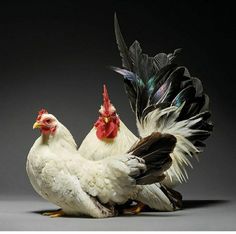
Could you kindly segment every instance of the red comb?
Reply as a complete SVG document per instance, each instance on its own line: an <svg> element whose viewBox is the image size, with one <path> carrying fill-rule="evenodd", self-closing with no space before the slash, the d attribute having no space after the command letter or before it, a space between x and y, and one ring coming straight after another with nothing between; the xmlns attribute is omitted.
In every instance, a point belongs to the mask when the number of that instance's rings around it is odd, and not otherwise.
<svg viewBox="0 0 236 234"><path fill-rule="evenodd" d="M37 120L41 120L40 119L43 114L48 114L48 111L45 109L41 109L38 113L38 114Z"/></svg>
<svg viewBox="0 0 236 234"><path fill-rule="evenodd" d="M109 109L111 104L108 93L107 89L105 84L104 83L103 90L103 106L105 111L103 112L108 113L109 113Z"/></svg>

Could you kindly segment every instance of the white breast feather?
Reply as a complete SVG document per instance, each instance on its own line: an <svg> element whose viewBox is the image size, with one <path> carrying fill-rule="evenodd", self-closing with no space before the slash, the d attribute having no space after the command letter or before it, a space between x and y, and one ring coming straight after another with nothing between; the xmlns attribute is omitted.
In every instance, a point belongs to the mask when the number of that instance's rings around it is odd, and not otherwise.
<svg viewBox="0 0 236 234"><path fill-rule="evenodd" d="M128 129L122 121L120 121L120 128L117 135L114 139L108 140L101 140L97 138L96 133L96 129L94 126L92 129L85 138L82 143L78 150L81 156L88 159L93 160L98 160L115 155L123 154L129 150L133 144L137 142L138 138Z"/></svg>

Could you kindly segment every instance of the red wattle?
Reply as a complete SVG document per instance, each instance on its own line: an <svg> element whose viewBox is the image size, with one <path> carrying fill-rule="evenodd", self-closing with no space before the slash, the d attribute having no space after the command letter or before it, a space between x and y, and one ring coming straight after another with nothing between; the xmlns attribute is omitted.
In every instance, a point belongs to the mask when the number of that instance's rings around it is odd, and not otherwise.
<svg viewBox="0 0 236 234"><path fill-rule="evenodd" d="M94 126L95 126L97 130L96 133L97 137L101 140L105 139L103 138L111 139L115 138L117 135L119 128L119 119L117 118L114 120L107 123L104 122L103 118L100 117L97 122L96 122Z"/></svg>
<svg viewBox="0 0 236 234"><path fill-rule="evenodd" d="M56 130L56 127L51 128L45 127L41 127L40 131L41 131L42 134L46 135L50 134L54 134Z"/></svg>

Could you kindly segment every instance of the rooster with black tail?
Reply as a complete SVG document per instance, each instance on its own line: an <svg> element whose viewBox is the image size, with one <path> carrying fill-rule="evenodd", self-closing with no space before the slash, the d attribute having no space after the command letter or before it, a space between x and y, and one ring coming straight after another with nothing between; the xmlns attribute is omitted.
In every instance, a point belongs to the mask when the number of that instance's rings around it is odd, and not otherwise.
<svg viewBox="0 0 236 234"><path fill-rule="evenodd" d="M136 122L140 137L144 137L149 135L153 132L169 133L175 136L177 140L176 147L171 155L173 164L166 173L166 179L161 183L173 189L177 184L187 180L188 176L185 167L191 165L190 158L197 155L205 145L203 141L209 137L212 131L213 126L209 119L211 115L209 111L209 97L204 93L202 83L198 78L192 77L186 67L177 65L173 62L180 49L175 50L174 53L169 54L161 53L151 57L143 53L138 41L135 41L128 49L122 36L116 15L115 16L114 22L116 39L122 60L123 69L114 67L112 68L123 76L126 92L128 96L131 107L136 116Z"/></svg>
<svg viewBox="0 0 236 234"><path fill-rule="evenodd" d="M116 109L110 100L106 86L104 84L103 97L103 104L99 110L99 116L92 129L86 136L78 150L78 151L84 158L95 161L99 161L112 156L110 155L119 155L128 151L136 145L139 140L128 128L123 122L118 115ZM154 209L162 211L172 211L181 208L182 196L177 192L164 186L159 183L155 183L158 175L154 173L151 178L149 177L143 178L143 184L138 186L139 192L135 196L137 201L139 201L138 205L124 210L126 212L135 214L140 212L144 206L144 204ZM157 148L161 152L166 152L167 142L161 141ZM143 151L147 147L143 144ZM163 174L162 181L166 175ZM152 171L152 167L147 170ZM147 184L146 178L149 182Z"/></svg>
<svg viewBox="0 0 236 234"><path fill-rule="evenodd" d="M176 50L173 54L168 54L161 53L153 57L143 54L139 44L136 40L132 46L128 49L120 32L119 25L115 16L115 30L117 42L122 59L123 68L112 68L117 72L123 75L126 90L132 109L135 113L138 130L141 138L148 136L154 132L168 133L173 135L178 139L172 155L172 165L165 173L165 178L161 183L140 186L141 192L138 200L142 202L128 211L133 213L137 213L141 211L145 204L152 208L163 211L172 211L181 208L181 194L171 189L178 184L187 180L187 173L185 167L189 165L191 166L190 157L196 156L204 145L203 141L209 136L212 130L212 125L209 120L210 116L208 104L209 104L208 96L203 91L202 85L199 79L191 77L187 69L172 62L180 50ZM123 122L116 109L109 98L106 86L104 84L103 99L103 104L99 111L99 117L91 131L87 135L79 148L79 153L84 157L91 160L100 160L111 155L121 154L125 152L138 141L138 137L133 134Z"/></svg>

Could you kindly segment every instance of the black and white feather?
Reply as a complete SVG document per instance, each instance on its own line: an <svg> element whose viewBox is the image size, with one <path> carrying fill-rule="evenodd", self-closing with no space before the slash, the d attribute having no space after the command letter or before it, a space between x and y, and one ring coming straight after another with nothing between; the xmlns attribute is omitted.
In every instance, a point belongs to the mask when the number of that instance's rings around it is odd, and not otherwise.
<svg viewBox="0 0 236 234"><path fill-rule="evenodd" d="M128 49L121 33L117 19L115 14L115 31L116 39L122 60L122 68L111 67L117 72L123 75L125 87L131 107L136 116L137 126L141 137L145 137L157 131L174 135L177 139L177 143L173 153L171 154L173 163L171 167L166 173L167 177L165 181L166 185L173 187L176 183L184 181L188 178L185 166L191 165L189 158L198 154L205 145L203 141L210 136L213 126L209 119L211 115L209 111L209 99L203 88L201 81L197 78L191 76L187 68L174 63L175 58L180 52L180 48L169 54L159 53L153 57L144 54L138 41L135 41Z"/></svg>

